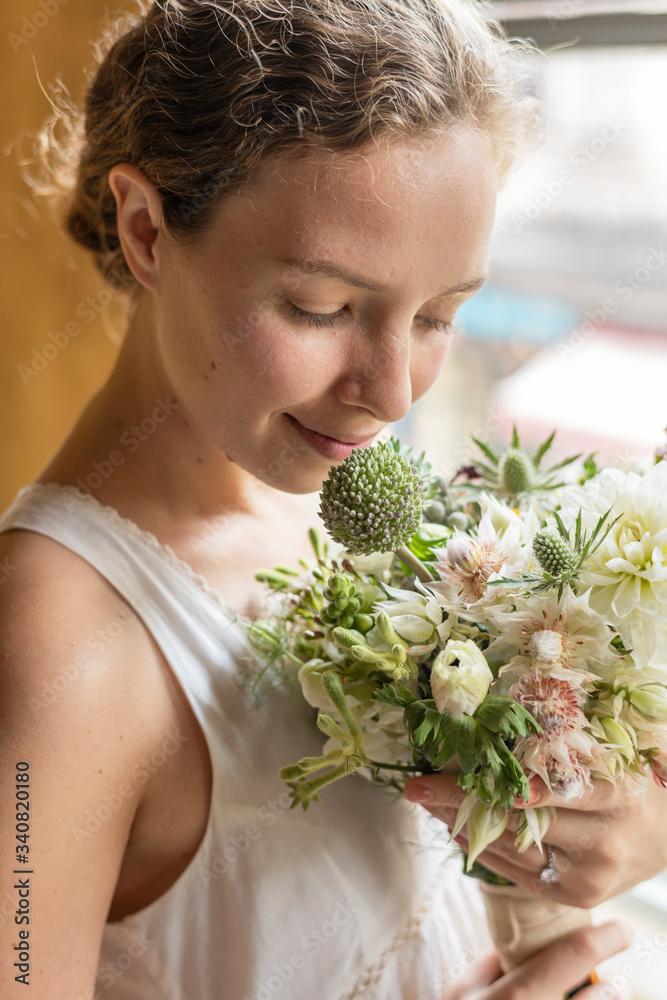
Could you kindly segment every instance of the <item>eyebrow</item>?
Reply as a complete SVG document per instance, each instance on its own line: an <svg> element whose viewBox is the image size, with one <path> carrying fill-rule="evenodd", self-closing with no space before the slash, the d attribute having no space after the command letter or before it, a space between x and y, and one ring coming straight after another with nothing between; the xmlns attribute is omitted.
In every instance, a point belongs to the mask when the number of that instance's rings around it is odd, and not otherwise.
<svg viewBox="0 0 667 1000"><path fill-rule="evenodd" d="M373 291L382 291L382 285L347 271L334 262L326 260L313 260L303 257L298 257L282 261L286 265L296 267L305 273L330 277L341 281L349 285ZM447 289L431 298L440 298L463 293L480 289L487 281L486 275Z"/></svg>

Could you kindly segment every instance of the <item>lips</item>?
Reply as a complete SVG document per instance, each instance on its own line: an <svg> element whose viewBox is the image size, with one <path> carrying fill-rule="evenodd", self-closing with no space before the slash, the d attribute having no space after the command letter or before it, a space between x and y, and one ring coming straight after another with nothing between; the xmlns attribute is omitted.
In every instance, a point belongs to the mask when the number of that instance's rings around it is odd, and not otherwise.
<svg viewBox="0 0 667 1000"><path fill-rule="evenodd" d="M379 432L379 429L369 434L362 436L348 436L341 438L335 436L305 425L289 414L287 416L302 429L318 435L320 437L327 438L332 441L339 444L355 447L366 446L370 445Z"/></svg>
<svg viewBox="0 0 667 1000"><path fill-rule="evenodd" d="M365 437L348 435L356 440L344 440L321 432L305 426L289 414L285 414L292 425L314 450L330 460L341 461L348 457L357 448L370 446L378 432L370 436Z"/></svg>

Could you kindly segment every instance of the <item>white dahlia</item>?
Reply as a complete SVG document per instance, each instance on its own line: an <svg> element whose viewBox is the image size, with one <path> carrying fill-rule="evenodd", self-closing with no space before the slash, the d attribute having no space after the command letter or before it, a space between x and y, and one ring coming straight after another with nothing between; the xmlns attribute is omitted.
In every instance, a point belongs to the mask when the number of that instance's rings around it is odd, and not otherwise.
<svg viewBox="0 0 667 1000"><path fill-rule="evenodd" d="M599 516L611 508L610 519L619 518L599 548L590 556L581 575L583 588L590 588L590 604L617 629L639 668L650 667L663 671L667 670L667 461L661 461L641 476L634 472L623 473L616 469L607 469L581 487L571 487L563 492L561 516L566 527L573 531L579 508L584 511L583 524L590 529Z"/></svg>

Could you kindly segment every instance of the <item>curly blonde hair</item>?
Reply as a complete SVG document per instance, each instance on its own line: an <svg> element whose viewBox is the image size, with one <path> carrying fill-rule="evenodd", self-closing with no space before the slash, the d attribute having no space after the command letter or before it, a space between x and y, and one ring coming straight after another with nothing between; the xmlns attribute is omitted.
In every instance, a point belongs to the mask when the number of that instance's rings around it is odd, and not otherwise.
<svg viewBox="0 0 667 1000"><path fill-rule="evenodd" d="M114 18L96 46L96 69L89 83L83 113L63 98L38 138L37 152L44 169L34 184L41 193L57 197L66 232L92 252L101 275L121 289L137 286L119 247L115 201L107 179L113 165L129 161L143 172L162 196L164 223L174 237L189 244L206 228L219 197L245 186L260 163L289 151L360 149L383 138L440 133L462 124L484 130L492 140L499 177L503 177L521 149L541 132L541 109L527 86L521 46L512 45L485 16L476 0L140 0L134 14Z"/></svg>

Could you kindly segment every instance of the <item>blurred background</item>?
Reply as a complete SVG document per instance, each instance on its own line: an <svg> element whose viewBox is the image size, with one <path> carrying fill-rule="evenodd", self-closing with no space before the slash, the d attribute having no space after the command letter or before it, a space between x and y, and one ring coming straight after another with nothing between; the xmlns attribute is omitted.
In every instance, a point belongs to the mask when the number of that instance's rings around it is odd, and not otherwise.
<svg viewBox="0 0 667 1000"><path fill-rule="evenodd" d="M397 429L404 440L428 451L433 463L452 473L470 459L469 434L500 445L517 422L524 443L533 446L558 426L555 452L596 451L600 461L616 465L665 443L667 405L667 0L501 0L483 3L489 15L504 21L511 35L533 39L538 49L529 58L533 87L550 112L550 133L542 149L511 176L503 193L491 256L490 284L460 312L461 335L456 338L444 375ZM108 376L123 335L122 301L103 284L85 255L67 241L21 177L22 165L31 158L31 137L50 110L45 91L63 84L79 99L102 16L123 9L120 4L91 0L25 0L0 7L1 83L4 92L0 168L0 267L3 352L0 392L0 445L4 456L0 508L40 472L91 395ZM661 876L600 909L598 918L615 912L631 916L639 931L636 943L613 968L637 1000L664 1000L667 977L667 879Z"/></svg>
<svg viewBox="0 0 667 1000"><path fill-rule="evenodd" d="M529 58L534 88L548 110L551 130L544 145L510 177L502 195L491 255L490 285L458 313L464 336L457 338L440 382L414 410L402 431L448 468L463 464L471 453L466 439L471 432L492 441L505 440L515 421L526 444L536 444L558 426L555 450L561 455L596 450L604 463L620 464L628 454L646 453L664 442L667 408L667 142L665 99L667 92L667 2L606 0L510 0L491 5L504 20L510 34L534 39L542 51Z"/></svg>

